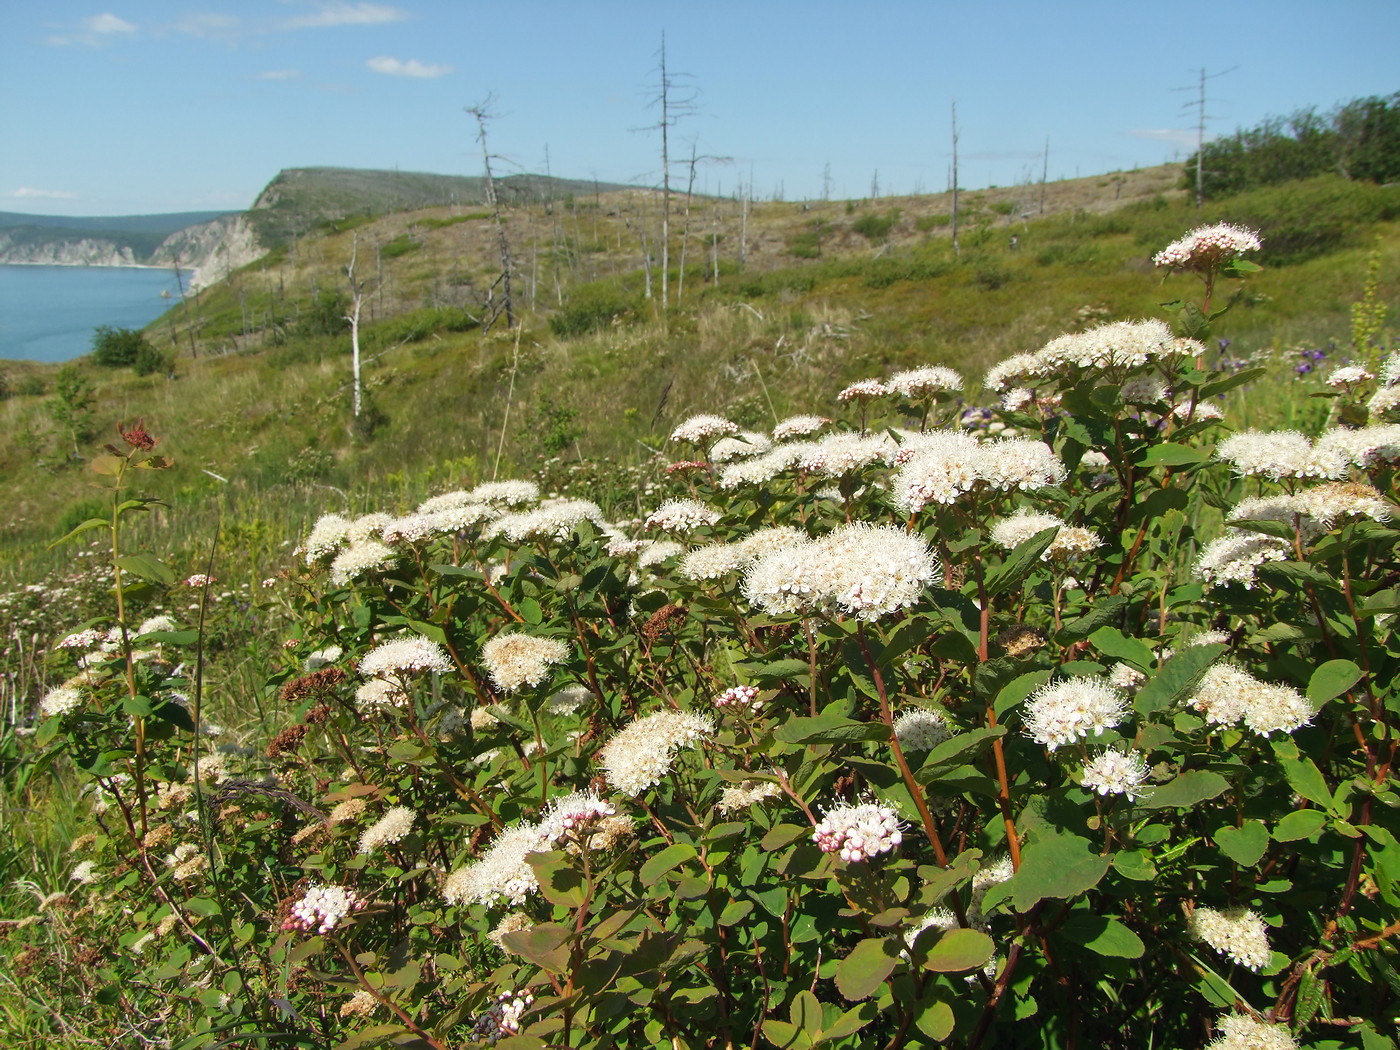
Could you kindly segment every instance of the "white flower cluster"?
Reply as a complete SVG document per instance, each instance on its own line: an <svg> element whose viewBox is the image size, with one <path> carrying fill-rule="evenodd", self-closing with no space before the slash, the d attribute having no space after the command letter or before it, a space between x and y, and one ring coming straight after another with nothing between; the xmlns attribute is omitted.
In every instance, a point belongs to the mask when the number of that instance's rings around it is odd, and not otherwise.
<svg viewBox="0 0 1400 1050"><path fill-rule="evenodd" d="M1101 795L1125 795L1130 800L1135 800L1143 794L1141 786L1146 777L1148 770L1143 754L1135 749L1125 752L1109 748L1093 758L1085 766L1082 778L1083 785Z"/></svg>
<svg viewBox="0 0 1400 1050"><path fill-rule="evenodd" d="M783 420L773 426L772 435L773 441L786 441L795 437L805 437L815 432L831 422L829 418L813 415L794 415Z"/></svg>
<svg viewBox="0 0 1400 1050"><path fill-rule="evenodd" d="M720 520L720 514L712 508L696 500L690 499L670 499L665 502L646 519L645 526L648 530L655 527L664 531L685 534L699 527L712 526Z"/></svg>
<svg viewBox="0 0 1400 1050"><path fill-rule="evenodd" d="M635 720L612 738L600 751L599 760L609 784L626 795L637 796L660 781L672 767L677 750L693 746L714 734L716 727L712 718L690 712L663 710Z"/></svg>
<svg viewBox="0 0 1400 1050"><path fill-rule="evenodd" d="M1107 729L1117 726L1127 714L1126 703L1121 693L1105 682L1087 677L1075 677L1056 683L1048 683L1027 699L1024 718L1026 729L1035 740L1052 751L1063 745L1085 739L1089 734L1100 735Z"/></svg>
<svg viewBox="0 0 1400 1050"><path fill-rule="evenodd" d="M996 523L989 534L993 542L1007 549L1013 549L1046 529L1054 528L1058 530L1050 545L1041 555L1042 560L1065 559L1088 553L1102 545L1102 541L1091 530L1069 525L1054 515L1034 512L1026 508L1020 508L1015 514Z"/></svg>
<svg viewBox="0 0 1400 1050"><path fill-rule="evenodd" d="M928 366L915 369L898 372L887 380L888 389L905 397L916 400L927 398L939 393L954 393L962 390L964 383L963 377L953 369L939 366Z"/></svg>
<svg viewBox="0 0 1400 1050"><path fill-rule="evenodd" d="M1194 566L1194 574L1208 586L1236 583L1250 590L1257 581L1257 569L1266 562L1288 560L1289 548L1285 541L1275 537L1252 533L1238 536L1228 536L1213 541L1201 552Z"/></svg>
<svg viewBox="0 0 1400 1050"><path fill-rule="evenodd" d="M557 640L516 633L507 633L493 637L484 644L481 652L482 660L496 685L507 691L514 691L526 685L538 686L549 676L551 667L566 660L569 654L568 644Z"/></svg>
<svg viewBox="0 0 1400 1050"><path fill-rule="evenodd" d="M759 559L749 568L744 581L744 595L753 603L771 614L846 613L869 621L913 605L938 574L926 540L894 527L852 522L819 539L783 546Z"/></svg>
<svg viewBox="0 0 1400 1050"><path fill-rule="evenodd" d="M323 884L312 882L301 898L292 905L291 913L283 925L283 929L300 929L324 934L330 932L352 913L365 907L368 902L349 888L336 884Z"/></svg>
<svg viewBox="0 0 1400 1050"><path fill-rule="evenodd" d="M412 830L416 817L415 810L407 806L395 806L388 810L382 818L363 832L359 840L358 853L369 853L386 845L398 842Z"/></svg>
<svg viewBox="0 0 1400 1050"><path fill-rule="evenodd" d="M1291 733L1311 721L1315 711L1304 696L1292 687L1263 682L1237 666L1228 662L1214 665L1204 674L1194 694L1188 701L1189 706L1201 712L1212 724L1231 726L1243 722L1247 727L1265 737L1276 731Z"/></svg>
<svg viewBox="0 0 1400 1050"><path fill-rule="evenodd" d="M1357 429L1337 427L1324 432L1315 443L1298 431L1269 431L1248 430L1225 439L1216 447L1216 458L1229 464L1241 476L1262 475L1274 480L1312 478L1338 480L1346 477L1351 466L1366 469L1382 462L1391 463L1400 458L1400 424L1380 424Z"/></svg>
<svg viewBox="0 0 1400 1050"><path fill-rule="evenodd" d="M821 821L816 825L812 837L822 851L837 854L848 863L860 862L893 849L902 842L901 822L894 808L872 802L863 802L858 804L842 803L826 810Z"/></svg>
<svg viewBox="0 0 1400 1050"><path fill-rule="evenodd" d="M1298 1050L1298 1045L1286 1025L1268 1023L1245 1014L1234 1014L1222 1018L1218 1024L1222 1034L1206 1046L1205 1050Z"/></svg>
<svg viewBox="0 0 1400 1050"><path fill-rule="evenodd" d="M736 434L739 430L738 425L722 417L711 414L699 414L689 418L674 429L670 437L672 441L683 442L698 446L704 446L718 438Z"/></svg>
<svg viewBox="0 0 1400 1050"><path fill-rule="evenodd" d="M422 636L413 635L385 642L372 649L360 662L358 669L360 674L365 677L398 678L403 676L431 672L444 673L452 670L452 664L446 652L441 645Z"/></svg>
<svg viewBox="0 0 1400 1050"><path fill-rule="evenodd" d="M763 702L759 698L759 691L755 686L741 684L728 688L716 696L714 700L715 706L723 708L731 706L740 709L747 709L755 712L763 706Z"/></svg>
<svg viewBox="0 0 1400 1050"><path fill-rule="evenodd" d="M878 379L868 378L852 383L840 391L837 396L837 401L843 404L852 401L867 401L887 395L890 391L884 382Z"/></svg>
<svg viewBox="0 0 1400 1050"><path fill-rule="evenodd" d="M339 514L325 514L316 521L301 548L308 566L336 551L346 542L350 521Z"/></svg>
<svg viewBox="0 0 1400 1050"><path fill-rule="evenodd" d="M470 902L490 905L500 898L516 906L522 904L530 894L538 889L538 882L533 869L527 862L528 854L547 851L550 847L539 826L527 821L508 827L497 836L481 859L449 874L443 885L444 898L451 904Z"/></svg>
<svg viewBox="0 0 1400 1050"><path fill-rule="evenodd" d="M532 511L506 514L495 520L487 531L489 537L502 536L513 543L536 542L557 542L565 540L584 522L590 522L601 530L607 527L607 523L598 504L585 500L555 500L545 502Z"/></svg>
<svg viewBox="0 0 1400 1050"><path fill-rule="evenodd" d="M736 459L757 455L771 450L774 442L764 434L750 431L741 431L737 436L721 438L710 450L710 460L715 463L723 463Z"/></svg>
<svg viewBox="0 0 1400 1050"><path fill-rule="evenodd" d="M930 503L949 505L979 485L996 491L1031 490L1060 484L1067 476L1066 468L1045 442L1023 439L1004 439L980 441L968 434L952 431L934 431L909 440L907 444L910 454L894 476L892 502L904 514L916 514Z"/></svg>
<svg viewBox="0 0 1400 1050"><path fill-rule="evenodd" d="M367 573L388 568L396 561L397 555L391 548L375 540L366 540L347 547L336 555L330 566L330 581L337 586L344 586L353 580Z"/></svg>
<svg viewBox="0 0 1400 1050"><path fill-rule="evenodd" d="M1328 375L1325 380L1327 385L1337 388L1348 388L1376 378L1362 366L1350 365L1336 367Z"/></svg>
<svg viewBox="0 0 1400 1050"><path fill-rule="evenodd" d="M578 837L578 832L604 819L615 815L616 809L612 804L602 801L596 793L578 791L569 795L554 799L550 804L540 824L540 832L544 841L551 844L563 838L571 836Z"/></svg>
<svg viewBox="0 0 1400 1050"><path fill-rule="evenodd" d="M1207 907L1196 907L1188 919L1188 931L1195 939L1203 941L1212 948L1251 970L1257 971L1269 963L1272 955L1265 923L1257 913L1247 908L1234 908L1221 911Z"/></svg>
<svg viewBox="0 0 1400 1050"><path fill-rule="evenodd" d="M1197 270L1211 268L1223 260L1232 259L1246 252L1260 250L1261 244L1257 232L1232 224L1219 223L1199 227L1191 231L1184 237L1170 244L1153 257L1154 265Z"/></svg>
<svg viewBox="0 0 1400 1050"><path fill-rule="evenodd" d="M923 708L910 708L893 721L894 736L902 749L913 751L929 751L951 737L952 733L942 712Z"/></svg>
<svg viewBox="0 0 1400 1050"><path fill-rule="evenodd" d="M730 814L750 807L768 798L782 796L782 790L776 783L746 779L737 785L724 788L717 805L721 813Z"/></svg>
<svg viewBox="0 0 1400 1050"><path fill-rule="evenodd" d="M61 717L71 714L82 706L84 698L80 690L71 684L66 684L48 690L40 702L40 713L45 717Z"/></svg>
<svg viewBox="0 0 1400 1050"><path fill-rule="evenodd" d="M1118 374L1153 361L1175 362L1204 353L1204 347L1193 340L1178 339L1164 321L1150 319L1136 322L1113 322L1083 332L1061 335L1037 351L1015 355L993 366L984 377L984 386L991 391L1002 392L1013 388L1029 388L1049 380L1067 377L1073 370L1096 369Z"/></svg>

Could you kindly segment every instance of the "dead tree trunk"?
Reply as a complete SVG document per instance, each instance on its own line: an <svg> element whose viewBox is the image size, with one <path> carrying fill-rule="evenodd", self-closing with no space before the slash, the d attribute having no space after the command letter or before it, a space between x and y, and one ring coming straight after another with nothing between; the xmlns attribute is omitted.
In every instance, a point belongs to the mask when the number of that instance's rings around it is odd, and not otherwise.
<svg viewBox="0 0 1400 1050"><path fill-rule="evenodd" d="M491 210L497 235L501 273L500 282L502 286L503 308L508 328L514 328L514 318L511 279L512 264L509 243L495 189L487 140L486 123L493 115L490 110L493 99L489 97L477 106L466 107L466 111L475 118L478 128L478 139L482 147L486 197L486 203ZM488 329L498 315L499 311L488 311L483 326Z"/></svg>

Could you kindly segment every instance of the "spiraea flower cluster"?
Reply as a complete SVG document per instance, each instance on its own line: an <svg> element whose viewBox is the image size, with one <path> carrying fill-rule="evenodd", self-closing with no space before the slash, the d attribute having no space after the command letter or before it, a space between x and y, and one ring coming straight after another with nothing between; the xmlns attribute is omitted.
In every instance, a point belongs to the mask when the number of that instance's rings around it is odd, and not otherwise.
<svg viewBox="0 0 1400 1050"><path fill-rule="evenodd" d="M1233 908L1222 911L1207 907L1195 907L1188 920L1188 933L1239 964L1256 971L1268 965L1272 957L1267 928L1260 915L1248 908Z"/></svg>
<svg viewBox="0 0 1400 1050"><path fill-rule="evenodd" d="M399 842L411 831L416 819L416 813L413 808L406 806L395 806L388 810L383 817L364 831L359 840L358 853L370 853L384 846Z"/></svg>
<svg viewBox="0 0 1400 1050"><path fill-rule="evenodd" d="M648 529L657 528L663 531L685 534L701 527L715 525L720 519L720 513L698 501L689 499L673 499L664 503L647 518L645 525Z"/></svg>
<svg viewBox="0 0 1400 1050"><path fill-rule="evenodd" d="M903 842L902 824L894 808L873 802L841 803L826 810L821 821L815 827L812 838L822 851L835 854L848 863L859 862L892 850Z"/></svg>
<svg viewBox="0 0 1400 1050"><path fill-rule="evenodd" d="M482 659L492 679L500 689L512 692L526 686L539 686L549 675L552 667L568 659L569 645L556 639L534 636L518 633L499 634L486 642L482 649Z"/></svg>
<svg viewBox="0 0 1400 1050"><path fill-rule="evenodd" d="M368 901L343 885L312 882L301 897L292 904L290 912L283 924L283 929L296 929L324 934L329 933L355 912L365 908Z"/></svg>
<svg viewBox="0 0 1400 1050"><path fill-rule="evenodd" d="M715 724L710 717L690 712L663 710L638 719L614 736L600 751L599 760L609 784L626 795L636 796L657 784L669 771L674 763L676 752L683 748L693 747L715 734Z"/></svg>
<svg viewBox="0 0 1400 1050"><path fill-rule="evenodd" d="M1036 741L1052 751L1119 725L1127 713L1126 702L1120 692L1100 679L1076 677L1043 686L1025 702L1025 729Z"/></svg>
<svg viewBox="0 0 1400 1050"><path fill-rule="evenodd" d="M741 684L728 688L717 695L714 700L715 706L722 708L729 707L738 710L758 711L763 706L763 702L759 698L759 690L755 686Z"/></svg>
<svg viewBox="0 0 1400 1050"><path fill-rule="evenodd" d="M369 652L360 662L359 671L364 677L403 678L428 673L446 673L452 669L452 663L442 645L417 635L392 640L381 644Z"/></svg>
<svg viewBox="0 0 1400 1050"><path fill-rule="evenodd" d="M1315 714L1313 707L1301 693L1289 686L1263 682L1234 664L1226 662L1213 666L1206 672L1188 703L1215 725L1232 726L1242 722L1254 732L1266 737L1276 731L1291 733L1309 723Z"/></svg>
<svg viewBox="0 0 1400 1050"><path fill-rule="evenodd" d="M1298 1045L1287 1026L1280 1024L1271 1024L1246 1014L1231 1014L1219 1020L1220 1036L1206 1046L1206 1050L1298 1050Z"/></svg>
<svg viewBox="0 0 1400 1050"><path fill-rule="evenodd" d="M1202 270L1217 266L1223 261L1239 257L1245 253L1259 251L1262 246L1257 232L1230 223L1219 223L1198 227L1160 251L1152 258L1155 266L1182 269Z"/></svg>
<svg viewBox="0 0 1400 1050"><path fill-rule="evenodd" d="M1148 768L1143 753L1135 750L1125 752L1109 748L1092 758L1084 767L1082 779L1084 786L1102 795L1124 795L1132 802L1143 795L1143 783L1147 776Z"/></svg>

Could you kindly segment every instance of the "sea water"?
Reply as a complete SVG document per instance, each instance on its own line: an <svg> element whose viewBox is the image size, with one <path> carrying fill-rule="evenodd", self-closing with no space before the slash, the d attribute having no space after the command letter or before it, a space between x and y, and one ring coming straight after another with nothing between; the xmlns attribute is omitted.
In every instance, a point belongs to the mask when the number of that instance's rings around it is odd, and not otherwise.
<svg viewBox="0 0 1400 1050"><path fill-rule="evenodd" d="M91 352L94 329L100 326L140 329L180 302L180 291L174 271L165 268L0 265L0 359L63 362ZM181 276L188 288L188 271Z"/></svg>

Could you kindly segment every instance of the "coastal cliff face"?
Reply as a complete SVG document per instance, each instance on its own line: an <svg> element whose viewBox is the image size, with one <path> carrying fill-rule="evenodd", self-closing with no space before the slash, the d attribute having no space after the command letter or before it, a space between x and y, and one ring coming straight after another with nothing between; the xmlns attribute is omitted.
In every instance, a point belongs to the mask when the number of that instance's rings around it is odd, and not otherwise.
<svg viewBox="0 0 1400 1050"><path fill-rule="evenodd" d="M198 291L223 279L233 271L261 257L266 251L259 244L254 230L243 214L222 217L210 222L186 228L170 235L153 253L150 260L151 265L175 266L177 258L181 267L195 270L190 291Z"/></svg>
<svg viewBox="0 0 1400 1050"><path fill-rule="evenodd" d="M230 215L179 230L168 236L150 255L138 254L129 246L97 237L85 236L40 238L19 236L0 228L0 264L27 265L174 267L177 262L182 269L195 271L190 288L197 291L222 279L231 272L265 254L250 223L241 215Z"/></svg>
<svg viewBox="0 0 1400 1050"><path fill-rule="evenodd" d="M37 242L24 241L13 237L6 231L0 229L0 263L13 264L89 266L127 266L140 265L143 261L136 258L130 247L120 246L114 242L95 238L78 238Z"/></svg>

